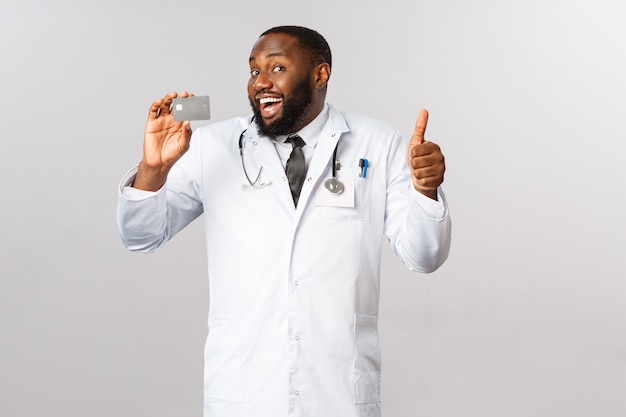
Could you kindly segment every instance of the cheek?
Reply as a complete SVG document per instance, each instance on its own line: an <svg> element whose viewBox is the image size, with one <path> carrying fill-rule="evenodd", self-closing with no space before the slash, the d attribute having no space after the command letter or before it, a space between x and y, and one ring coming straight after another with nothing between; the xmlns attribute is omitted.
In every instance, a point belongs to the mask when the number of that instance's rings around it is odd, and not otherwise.
<svg viewBox="0 0 626 417"><path fill-rule="evenodd" d="M294 74L277 74L271 77L271 82L273 89L278 90L284 93L292 92L294 86L298 84L298 78L294 76Z"/></svg>
<svg viewBox="0 0 626 417"><path fill-rule="evenodd" d="M249 81L247 85L247 92L250 99L254 99L255 94L256 96L256 91L254 87L254 83L251 81Z"/></svg>

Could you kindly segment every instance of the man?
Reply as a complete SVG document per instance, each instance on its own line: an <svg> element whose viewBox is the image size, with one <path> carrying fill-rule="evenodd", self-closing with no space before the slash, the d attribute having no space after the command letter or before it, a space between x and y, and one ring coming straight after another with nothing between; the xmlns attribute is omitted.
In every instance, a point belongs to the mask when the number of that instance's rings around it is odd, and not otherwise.
<svg viewBox="0 0 626 417"><path fill-rule="evenodd" d="M157 249L199 215L204 213L210 290L209 331L205 348L205 416L221 417L342 416L380 416L380 355L377 331L382 234L387 236L394 251L412 271L432 272L446 260L450 243L450 219L441 186L445 169L444 158L438 146L424 139L428 113L421 110L408 149L397 131L383 123L358 115L342 113L324 101L332 66L330 49L322 36L306 27L276 27L262 34L251 50L248 93L254 116L223 121L197 129L192 135L189 122L174 122L170 108L173 97L187 97L189 93L170 93L152 104L145 131L143 160L122 180L118 210L118 219L122 240L130 250L149 252ZM295 186L291 168L303 164L306 171L301 191ZM302 154L292 157L292 136L303 138Z"/></svg>

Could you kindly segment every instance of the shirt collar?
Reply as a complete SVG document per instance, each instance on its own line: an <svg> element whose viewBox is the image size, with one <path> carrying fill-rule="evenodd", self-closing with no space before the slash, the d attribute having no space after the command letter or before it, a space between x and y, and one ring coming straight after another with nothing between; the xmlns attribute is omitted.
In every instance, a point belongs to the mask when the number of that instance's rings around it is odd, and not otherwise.
<svg viewBox="0 0 626 417"><path fill-rule="evenodd" d="M329 106L325 103L322 111L318 114L314 120L297 132L289 135L278 135L275 140L277 142L283 143L288 136L292 136L295 134L299 135L305 142L308 146L315 147L321 135L323 129L329 118Z"/></svg>

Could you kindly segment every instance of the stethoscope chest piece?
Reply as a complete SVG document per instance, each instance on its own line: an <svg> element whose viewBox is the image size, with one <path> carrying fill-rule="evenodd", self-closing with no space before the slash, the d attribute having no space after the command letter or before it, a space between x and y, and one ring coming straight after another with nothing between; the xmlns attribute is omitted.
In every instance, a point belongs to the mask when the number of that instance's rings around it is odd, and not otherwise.
<svg viewBox="0 0 626 417"><path fill-rule="evenodd" d="M326 189L330 192L334 194L341 194L344 190L345 189L344 184L335 178L331 178L326 180L324 184Z"/></svg>
<svg viewBox="0 0 626 417"><path fill-rule="evenodd" d="M332 178L326 180L324 183L325 188L332 194L341 194L345 188L343 183L337 179L336 171L340 166L339 162L337 159L337 145L336 145L333 153L332 162Z"/></svg>

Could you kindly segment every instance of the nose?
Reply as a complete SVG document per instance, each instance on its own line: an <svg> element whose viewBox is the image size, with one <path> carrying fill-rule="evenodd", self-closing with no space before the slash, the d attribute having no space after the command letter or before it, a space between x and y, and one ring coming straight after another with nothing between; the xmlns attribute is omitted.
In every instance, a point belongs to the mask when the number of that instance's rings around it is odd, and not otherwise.
<svg viewBox="0 0 626 417"><path fill-rule="evenodd" d="M267 89L269 89L272 85L272 83L270 77L264 72L260 72L257 76L255 80L254 79L253 88L257 91L261 91Z"/></svg>

